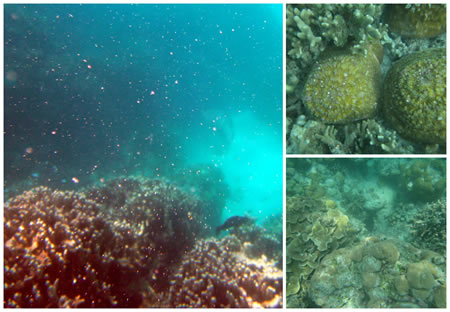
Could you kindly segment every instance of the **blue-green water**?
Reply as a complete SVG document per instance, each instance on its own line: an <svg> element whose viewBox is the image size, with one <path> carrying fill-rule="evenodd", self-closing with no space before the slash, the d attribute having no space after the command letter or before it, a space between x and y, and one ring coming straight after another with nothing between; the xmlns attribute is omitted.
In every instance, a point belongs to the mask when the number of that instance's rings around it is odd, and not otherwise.
<svg viewBox="0 0 450 312"><path fill-rule="evenodd" d="M40 185L61 189L74 189L100 183L118 176L144 176L149 178L164 177L175 183L191 170L215 168L221 173L211 178L226 184L228 192L216 196L226 199L222 217L248 214L260 220L281 213L282 209L282 5L5 5L5 199L25 189ZM192 193L198 189L191 185Z"/></svg>

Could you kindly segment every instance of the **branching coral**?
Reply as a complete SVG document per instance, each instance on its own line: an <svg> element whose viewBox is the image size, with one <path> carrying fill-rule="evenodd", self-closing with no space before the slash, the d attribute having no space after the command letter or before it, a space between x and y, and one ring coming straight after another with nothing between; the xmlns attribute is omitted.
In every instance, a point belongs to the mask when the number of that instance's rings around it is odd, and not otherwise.
<svg viewBox="0 0 450 312"><path fill-rule="evenodd" d="M5 206L5 306L13 307L139 307L152 291L163 291L169 287L168 277L171 270L204 230L205 225L201 215L201 206L199 201L189 196L174 186L159 180L118 179L109 183L104 187L81 193L54 191L44 187L34 189L12 199Z"/></svg>
<svg viewBox="0 0 450 312"><path fill-rule="evenodd" d="M167 299L167 305L171 307L241 308L282 307L282 272L264 258L257 260L252 260L242 254L243 248L240 241L236 237L232 236L219 241L213 240L202 240L197 243L193 250L184 256L180 268L172 280L169 295Z"/></svg>
<svg viewBox="0 0 450 312"><path fill-rule="evenodd" d="M426 204L424 209L418 211L414 218L410 222L410 231L414 238L414 243L422 247L433 250L443 255L446 255L446 200L439 200L432 203Z"/></svg>
<svg viewBox="0 0 450 312"><path fill-rule="evenodd" d="M356 43L355 48L363 50L367 39L371 38L380 39L386 34L386 27L380 23L380 17L383 9L383 5L363 4L316 4L312 5L298 4L294 5L288 4L286 21L287 29L288 56L299 61L302 67L306 67L319 57L320 53L329 45L340 47L344 46L350 40Z"/></svg>
<svg viewBox="0 0 450 312"><path fill-rule="evenodd" d="M150 272L146 262L155 252L150 246L141 248L135 245L138 240L134 227L122 232L113 224L106 221L98 204L78 194L69 192L52 191L48 188L40 187L24 193L5 204L5 307L126 307L139 306L142 300L138 287L132 288L127 286L133 281Z"/></svg>

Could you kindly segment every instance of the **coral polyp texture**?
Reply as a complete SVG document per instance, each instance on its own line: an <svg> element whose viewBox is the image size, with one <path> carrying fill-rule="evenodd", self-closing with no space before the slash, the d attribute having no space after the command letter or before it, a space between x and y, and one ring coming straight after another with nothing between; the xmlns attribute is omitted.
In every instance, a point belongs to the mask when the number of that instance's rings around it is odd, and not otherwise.
<svg viewBox="0 0 450 312"><path fill-rule="evenodd" d="M353 54L350 53L346 54L341 53L319 60L310 73L305 85L303 92L303 103L311 114L317 119L325 123L346 123L375 116L377 109L380 95L381 77L381 73L378 61L376 55L370 51L365 55L361 53Z"/></svg>
<svg viewBox="0 0 450 312"><path fill-rule="evenodd" d="M219 306L246 307L281 306L282 273L274 264L273 259L268 260L261 254L258 262L250 256L251 243L228 238L220 242L204 242L202 238L211 232L205 216L210 206L174 185L162 180L121 178L82 192L52 190L46 187L38 187L12 198L4 206L4 235L5 239L4 256L4 306L21 308L68 307L74 308L147 307L200 306L198 301L187 301L177 296L180 287L198 285L214 280L215 292L210 294L210 285L197 293L198 288L189 288L200 298L202 306L213 307ZM262 231L255 224L252 232L259 238L257 242L267 246L261 248L269 253L268 257L275 257L273 241L263 237ZM180 280L180 271L191 277L185 280ZM217 278L208 275L215 273Z"/></svg>
<svg viewBox="0 0 450 312"><path fill-rule="evenodd" d="M416 142L445 144L446 138L446 49L430 49L425 51L412 54L404 57L394 64L388 73L384 85L384 113L385 117L400 134L409 139Z"/></svg>
<svg viewBox="0 0 450 312"><path fill-rule="evenodd" d="M423 38L434 37L443 33L446 31L446 4L397 4L395 5L391 5L388 10L387 15L388 22L392 31L406 37Z"/></svg>
<svg viewBox="0 0 450 312"><path fill-rule="evenodd" d="M446 105L446 51L446 4L298 4L286 5L286 114L287 154L444 154L446 149Z"/></svg>
<svg viewBox="0 0 450 312"><path fill-rule="evenodd" d="M198 242L194 249L184 256L180 267L171 283L170 294L168 300L168 306L177 307L216 308L273 308L282 306L282 272L275 265L264 257L257 259L251 259L245 256L242 243L234 236L220 240L203 240Z"/></svg>

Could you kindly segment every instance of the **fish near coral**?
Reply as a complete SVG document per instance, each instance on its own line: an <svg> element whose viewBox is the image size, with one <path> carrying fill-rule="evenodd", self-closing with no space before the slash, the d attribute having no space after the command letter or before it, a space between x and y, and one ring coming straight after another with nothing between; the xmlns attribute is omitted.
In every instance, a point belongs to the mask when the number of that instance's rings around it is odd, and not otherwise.
<svg viewBox="0 0 450 312"><path fill-rule="evenodd" d="M229 218L224 222L224 223L216 228L216 235L218 235L221 231L229 229L233 227L238 227L245 224L250 223L254 221L252 218L245 216L233 216Z"/></svg>

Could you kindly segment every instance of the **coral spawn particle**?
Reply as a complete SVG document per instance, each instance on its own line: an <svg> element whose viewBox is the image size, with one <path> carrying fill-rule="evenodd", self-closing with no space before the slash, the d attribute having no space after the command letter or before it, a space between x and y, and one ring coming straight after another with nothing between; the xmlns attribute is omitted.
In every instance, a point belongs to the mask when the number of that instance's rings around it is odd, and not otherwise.
<svg viewBox="0 0 450 312"><path fill-rule="evenodd" d="M416 142L430 144L445 144L446 138L446 49L430 49L420 52L414 53L404 57L394 64L388 73L384 83L384 113L385 117L398 132L406 138Z"/></svg>
<svg viewBox="0 0 450 312"><path fill-rule="evenodd" d="M354 54L342 52L333 53L325 57L314 66L308 78L303 91L303 103L311 114L317 119L325 123L338 124L346 123L367 118L373 117L376 113L378 105L381 82L381 74L377 56L369 49L366 54L360 53Z"/></svg>

